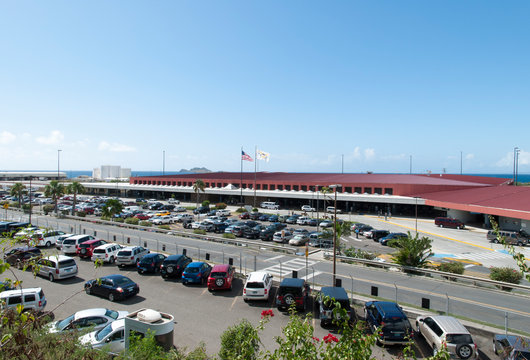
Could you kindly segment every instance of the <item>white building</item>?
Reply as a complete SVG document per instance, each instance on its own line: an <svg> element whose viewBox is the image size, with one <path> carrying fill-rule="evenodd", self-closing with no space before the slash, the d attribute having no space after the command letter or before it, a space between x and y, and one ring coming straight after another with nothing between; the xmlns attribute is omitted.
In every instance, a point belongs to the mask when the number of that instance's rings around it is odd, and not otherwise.
<svg viewBox="0 0 530 360"><path fill-rule="evenodd" d="M99 168L94 168L92 177L95 179L107 180L120 179L126 179L130 178L131 174L131 168L121 168L121 166L103 165Z"/></svg>

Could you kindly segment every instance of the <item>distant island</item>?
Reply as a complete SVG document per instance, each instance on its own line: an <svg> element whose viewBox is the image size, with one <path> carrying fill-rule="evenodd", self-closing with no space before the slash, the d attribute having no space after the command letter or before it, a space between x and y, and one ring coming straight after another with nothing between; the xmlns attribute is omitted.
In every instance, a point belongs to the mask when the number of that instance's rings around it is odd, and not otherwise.
<svg viewBox="0 0 530 360"><path fill-rule="evenodd" d="M183 173L208 173L212 172L212 171L208 169L203 167L199 168L195 167L188 170L186 169L182 169L178 172Z"/></svg>

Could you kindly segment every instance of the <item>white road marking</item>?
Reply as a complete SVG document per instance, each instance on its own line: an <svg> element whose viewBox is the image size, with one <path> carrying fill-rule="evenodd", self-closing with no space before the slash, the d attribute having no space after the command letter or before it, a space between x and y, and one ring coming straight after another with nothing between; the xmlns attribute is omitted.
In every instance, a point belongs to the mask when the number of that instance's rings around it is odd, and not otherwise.
<svg viewBox="0 0 530 360"><path fill-rule="evenodd" d="M277 256L263 260L269 262L271 261L274 261L284 257L284 255L281 255Z"/></svg>
<svg viewBox="0 0 530 360"><path fill-rule="evenodd" d="M303 277L302 278L302 279L307 280L310 278L315 277L323 273L319 271L317 271L313 273L312 272L307 275Z"/></svg>

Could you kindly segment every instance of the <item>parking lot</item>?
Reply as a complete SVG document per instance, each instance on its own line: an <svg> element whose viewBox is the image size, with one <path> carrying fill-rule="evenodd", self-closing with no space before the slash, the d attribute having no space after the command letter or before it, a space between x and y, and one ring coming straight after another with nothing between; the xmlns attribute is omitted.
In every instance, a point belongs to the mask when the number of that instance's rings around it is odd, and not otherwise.
<svg viewBox="0 0 530 360"><path fill-rule="evenodd" d="M281 329L288 323L288 315L275 309L272 301L277 289L277 282L273 288L268 302L253 302L245 303L242 298L243 279L237 278L231 291L216 292L210 293L204 286L184 285L178 280L164 280L158 275L139 275L134 268L120 268L114 265L106 265L96 269L91 261L76 258L79 268L79 273L77 277L55 282L50 282L43 278L34 278L30 271L23 272L13 269L15 275L23 281L25 287L41 286L45 292L48 302L46 310L54 312L56 318L60 319L80 310L95 307L106 307L117 310L126 310L130 312L143 308L150 308L169 313L175 316L174 345L192 349L204 341L208 353L212 354L218 352L220 345L220 336L227 327L245 318L257 325L262 310L274 308L275 315L265 327L261 337L265 349L275 348L274 337L280 335ZM113 303L106 299L85 294L83 287L85 281L101 276L116 273L124 274L140 285L140 294L121 302ZM491 339L476 334L473 339L478 343L482 359L488 359L493 355L491 351ZM374 357L381 358L387 356L398 357L402 348L398 346L383 347L373 346ZM321 328L313 302L306 313L311 314L316 336L320 338L335 330ZM422 338L417 336L415 340L415 350L418 358L429 356L431 351ZM363 315L362 306L357 304L355 308L361 320ZM47 251L53 253L56 249Z"/></svg>

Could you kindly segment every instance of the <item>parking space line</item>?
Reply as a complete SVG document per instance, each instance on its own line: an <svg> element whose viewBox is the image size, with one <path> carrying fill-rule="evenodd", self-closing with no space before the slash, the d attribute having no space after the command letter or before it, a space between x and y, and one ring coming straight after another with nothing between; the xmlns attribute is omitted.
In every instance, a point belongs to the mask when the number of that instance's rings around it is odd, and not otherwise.
<svg viewBox="0 0 530 360"><path fill-rule="evenodd" d="M235 296L233 301L230 307L230 310L233 310L233 308L235 305L239 297L240 296Z"/></svg>

